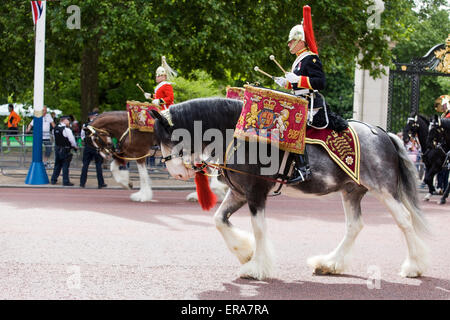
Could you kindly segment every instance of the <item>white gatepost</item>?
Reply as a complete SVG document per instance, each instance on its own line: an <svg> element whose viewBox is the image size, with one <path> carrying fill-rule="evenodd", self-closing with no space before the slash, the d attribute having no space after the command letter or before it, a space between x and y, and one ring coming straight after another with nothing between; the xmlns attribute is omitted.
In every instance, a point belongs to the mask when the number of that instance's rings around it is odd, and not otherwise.
<svg viewBox="0 0 450 320"><path fill-rule="evenodd" d="M389 77L389 68L385 68L386 74L381 76L381 78L374 79L370 75L368 70L361 69L359 65L356 65L355 70L354 100L353 107L353 119L368 123L375 126L379 126L386 130L387 126L388 102Z"/></svg>

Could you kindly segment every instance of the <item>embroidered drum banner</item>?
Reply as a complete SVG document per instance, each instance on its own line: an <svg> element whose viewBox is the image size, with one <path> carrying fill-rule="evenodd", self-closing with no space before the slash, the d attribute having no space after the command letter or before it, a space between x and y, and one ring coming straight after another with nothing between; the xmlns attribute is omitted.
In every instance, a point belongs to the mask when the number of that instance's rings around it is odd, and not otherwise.
<svg viewBox="0 0 450 320"><path fill-rule="evenodd" d="M233 87L227 86L226 89L226 98L240 100L240 101L244 101L245 88L239 87Z"/></svg>
<svg viewBox="0 0 450 320"><path fill-rule="evenodd" d="M148 110L155 110L160 112L160 109L155 105L147 102L131 101L127 101L126 109L127 108L129 128L136 129L140 131L153 132L154 130L154 120L150 114Z"/></svg>
<svg viewBox="0 0 450 320"><path fill-rule="evenodd" d="M245 85L244 106L236 127L234 134L236 138L248 141L257 141L269 143L277 143L281 150L300 154L304 153L307 116L308 109L307 107L308 103L305 99L286 93L269 89Z"/></svg>

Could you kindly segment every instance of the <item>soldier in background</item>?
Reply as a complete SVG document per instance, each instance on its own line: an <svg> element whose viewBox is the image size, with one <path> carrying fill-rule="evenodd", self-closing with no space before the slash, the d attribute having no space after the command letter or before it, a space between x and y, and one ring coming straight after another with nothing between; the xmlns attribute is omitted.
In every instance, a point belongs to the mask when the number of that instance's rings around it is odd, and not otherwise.
<svg viewBox="0 0 450 320"><path fill-rule="evenodd" d="M145 99L152 100L152 104L160 106L161 110L168 109L174 102L174 96L172 83L167 81L172 80L177 74L167 63L164 56L162 58L162 65L156 69L156 81L157 85L155 88L155 92L153 96L149 93L144 93Z"/></svg>

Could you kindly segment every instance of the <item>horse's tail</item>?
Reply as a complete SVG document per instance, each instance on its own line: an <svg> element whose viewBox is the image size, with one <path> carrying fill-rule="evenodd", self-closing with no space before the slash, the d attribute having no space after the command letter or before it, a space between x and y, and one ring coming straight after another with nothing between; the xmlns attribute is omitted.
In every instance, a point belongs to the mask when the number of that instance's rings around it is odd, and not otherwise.
<svg viewBox="0 0 450 320"><path fill-rule="evenodd" d="M427 222L419 206L418 194L416 184L417 184L418 176L417 170L414 164L409 157L402 141L399 137L389 132L388 134L396 149L399 157L399 162L400 176L397 189L399 194L400 200L406 207L411 214L412 222L415 231L420 235L431 235L431 232Z"/></svg>

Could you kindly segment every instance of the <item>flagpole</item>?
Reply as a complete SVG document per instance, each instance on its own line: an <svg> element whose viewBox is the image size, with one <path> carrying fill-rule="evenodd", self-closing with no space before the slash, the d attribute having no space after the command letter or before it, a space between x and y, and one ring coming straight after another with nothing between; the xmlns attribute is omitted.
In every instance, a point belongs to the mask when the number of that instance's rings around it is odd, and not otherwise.
<svg viewBox="0 0 450 320"><path fill-rule="evenodd" d="M35 58L34 81L34 96L33 141L33 145L32 162L25 181L26 184L37 185L48 184L49 180L42 159L42 136L43 116L44 94L44 82L45 60L45 36L46 14L46 1L41 1L42 5L42 12L40 17L37 21L35 27Z"/></svg>

